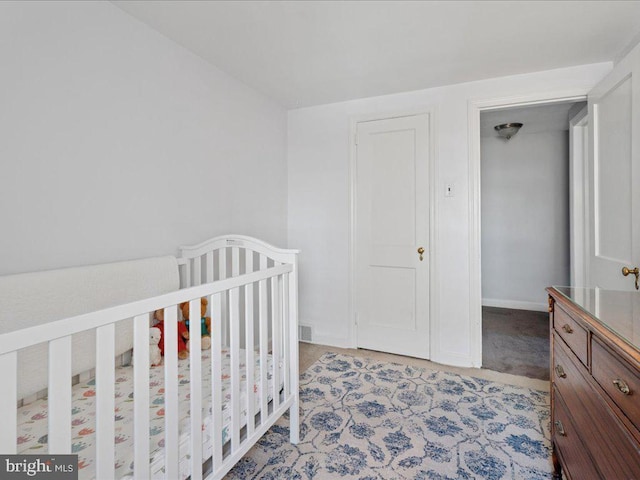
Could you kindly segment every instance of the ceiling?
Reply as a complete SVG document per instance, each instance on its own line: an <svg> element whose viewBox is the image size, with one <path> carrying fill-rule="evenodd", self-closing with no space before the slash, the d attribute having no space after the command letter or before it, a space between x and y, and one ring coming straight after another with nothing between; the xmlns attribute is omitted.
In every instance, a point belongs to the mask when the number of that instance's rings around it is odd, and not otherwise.
<svg viewBox="0 0 640 480"><path fill-rule="evenodd" d="M420 89L488 78L613 60L633 41L640 38L640 1L315 1L181 1L113 0L114 4L239 80L271 97L288 109Z"/></svg>
<svg viewBox="0 0 640 480"><path fill-rule="evenodd" d="M574 105L574 103L553 103L555 104L540 105L498 110L482 111L480 115L481 137L493 136L499 137L493 126L507 123L522 123L523 126L519 133L538 133L556 131L565 131L569 129L569 111ZM586 102L579 102L581 106L586 106Z"/></svg>

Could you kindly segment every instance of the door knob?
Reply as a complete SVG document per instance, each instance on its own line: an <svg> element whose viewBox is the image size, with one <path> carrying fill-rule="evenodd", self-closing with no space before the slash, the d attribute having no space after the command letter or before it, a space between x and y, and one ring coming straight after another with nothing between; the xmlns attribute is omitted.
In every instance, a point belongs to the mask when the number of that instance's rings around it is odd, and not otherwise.
<svg viewBox="0 0 640 480"><path fill-rule="evenodd" d="M423 255L425 251L425 249L423 247L419 247L417 250L417 251L419 255L419 260L422 261L423 261Z"/></svg>
<svg viewBox="0 0 640 480"><path fill-rule="evenodd" d="M626 266L622 268L622 273L625 277L629 275L630 274L634 274L635 276L635 286L636 290L640 289L639 283L640 271L638 267L631 269Z"/></svg>

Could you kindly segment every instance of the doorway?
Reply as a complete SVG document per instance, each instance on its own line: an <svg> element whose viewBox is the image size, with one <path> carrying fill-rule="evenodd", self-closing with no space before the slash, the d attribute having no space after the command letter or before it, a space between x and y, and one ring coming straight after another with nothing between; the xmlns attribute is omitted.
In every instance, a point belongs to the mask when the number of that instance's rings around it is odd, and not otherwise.
<svg viewBox="0 0 640 480"><path fill-rule="evenodd" d="M549 330L545 288L551 285L569 285L571 276L570 233L570 118L585 107L585 103L558 102L551 104L490 110L480 114L480 145L482 292L482 366L492 370L546 380L549 375ZM513 136L501 136L495 127L516 122L524 124Z"/></svg>
<svg viewBox="0 0 640 480"><path fill-rule="evenodd" d="M353 292L356 347L429 359L430 347L429 324L430 294L430 167L430 117L427 113L403 116L359 121L354 124L355 150L352 161L353 221L352 253L354 264Z"/></svg>

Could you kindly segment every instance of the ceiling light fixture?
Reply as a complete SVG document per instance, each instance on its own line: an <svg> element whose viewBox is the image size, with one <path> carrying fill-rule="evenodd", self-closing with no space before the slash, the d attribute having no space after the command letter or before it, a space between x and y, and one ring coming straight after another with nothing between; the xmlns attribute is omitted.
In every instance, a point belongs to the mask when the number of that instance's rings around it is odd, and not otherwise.
<svg viewBox="0 0 640 480"><path fill-rule="evenodd" d="M498 125L494 127L500 136L504 138L509 139L515 135L523 125L522 123L506 123L504 124Z"/></svg>

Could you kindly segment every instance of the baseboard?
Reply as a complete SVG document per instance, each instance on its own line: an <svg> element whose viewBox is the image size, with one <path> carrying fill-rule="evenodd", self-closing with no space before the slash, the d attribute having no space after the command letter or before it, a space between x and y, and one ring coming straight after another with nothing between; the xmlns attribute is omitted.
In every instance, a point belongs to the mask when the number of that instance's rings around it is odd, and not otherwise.
<svg viewBox="0 0 640 480"><path fill-rule="evenodd" d="M467 355L451 352L444 352L440 351L437 355L433 355L436 352L432 352L432 362L455 367L479 368L479 365L474 365L472 359ZM312 340L307 343L346 349L355 349L356 347L350 343L348 338L320 335L314 333Z"/></svg>
<svg viewBox="0 0 640 480"><path fill-rule="evenodd" d="M339 348L354 348L349 342L348 338L321 335L314 333L311 341L305 342L308 343L329 346Z"/></svg>
<svg viewBox="0 0 640 480"><path fill-rule="evenodd" d="M492 299L482 298L482 306L513 309L522 310L527 310L534 311L547 312L548 308L547 304L543 303L530 302L524 301L506 300Z"/></svg>

